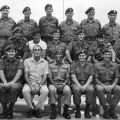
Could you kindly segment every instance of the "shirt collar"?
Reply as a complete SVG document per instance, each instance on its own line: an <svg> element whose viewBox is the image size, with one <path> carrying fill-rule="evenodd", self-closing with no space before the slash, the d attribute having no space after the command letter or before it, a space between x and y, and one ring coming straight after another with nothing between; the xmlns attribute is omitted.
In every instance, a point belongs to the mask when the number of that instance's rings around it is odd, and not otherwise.
<svg viewBox="0 0 120 120"><path fill-rule="evenodd" d="M55 43L53 39L53 43L56 44L56 45L60 43L60 40L59 40L56 42Z"/></svg>
<svg viewBox="0 0 120 120"><path fill-rule="evenodd" d="M45 18L50 20L54 18L53 17L52 15L50 16L46 16Z"/></svg>
<svg viewBox="0 0 120 120"><path fill-rule="evenodd" d="M9 21L9 17L4 17L6 18L2 17L1 16L1 20L7 21L8 19Z"/></svg>
<svg viewBox="0 0 120 120"><path fill-rule="evenodd" d="M24 17L24 22L30 22L31 21L29 17L29 19L25 19Z"/></svg>
<svg viewBox="0 0 120 120"><path fill-rule="evenodd" d="M116 26L117 26L117 25L116 21L114 24L111 24L109 21L109 26L113 26L111 27Z"/></svg>
<svg viewBox="0 0 120 120"><path fill-rule="evenodd" d="M15 56L13 59L10 59L7 57L6 61L12 63L16 61L17 60Z"/></svg>
<svg viewBox="0 0 120 120"><path fill-rule="evenodd" d="M85 61L85 62L82 66L78 60L78 62L79 66L84 67L87 65L87 61Z"/></svg>
<svg viewBox="0 0 120 120"><path fill-rule="evenodd" d="M42 58L39 59L41 60L37 61L39 62L35 61L34 57L31 57L31 60L29 61L38 63L43 62L44 62L44 59Z"/></svg>
<svg viewBox="0 0 120 120"><path fill-rule="evenodd" d="M89 23L92 23L96 21L93 19L91 20L87 19L88 24Z"/></svg>
<svg viewBox="0 0 120 120"><path fill-rule="evenodd" d="M56 59L54 62L55 65L57 65ZM64 60L62 60L62 64L66 63L64 61Z"/></svg>
<svg viewBox="0 0 120 120"><path fill-rule="evenodd" d="M105 64L108 62L104 60L103 59L102 63L105 67L107 65L107 67L111 67L109 66L113 65L111 61L108 63L110 64Z"/></svg>
<svg viewBox="0 0 120 120"><path fill-rule="evenodd" d="M69 20L67 18L65 22L68 24L72 24L73 23L73 19Z"/></svg>

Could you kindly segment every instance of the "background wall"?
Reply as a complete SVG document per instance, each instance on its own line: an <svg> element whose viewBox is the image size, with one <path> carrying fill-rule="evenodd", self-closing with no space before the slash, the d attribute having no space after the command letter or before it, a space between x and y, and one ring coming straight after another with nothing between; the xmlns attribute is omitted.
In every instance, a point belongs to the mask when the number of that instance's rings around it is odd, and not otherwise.
<svg viewBox="0 0 120 120"><path fill-rule="evenodd" d="M32 13L31 18L32 18L38 22L40 17L44 16L45 14L45 13L44 9L45 5L49 3L53 5L53 10L54 8L53 15L56 16L59 20L59 22L63 21L65 18L64 12L68 7L72 7L74 10L74 19L79 22L83 19L86 18L85 12L87 8L92 6L95 7L96 11L96 13L95 18L99 19L102 25L106 24L108 22L107 13L112 9L114 9L118 11L118 13L117 22L120 23L120 0L0 0L0 8L3 5L9 5L11 9L10 10L10 16L14 18L16 22L23 18L23 16L22 12L23 8L27 6L31 7Z"/></svg>

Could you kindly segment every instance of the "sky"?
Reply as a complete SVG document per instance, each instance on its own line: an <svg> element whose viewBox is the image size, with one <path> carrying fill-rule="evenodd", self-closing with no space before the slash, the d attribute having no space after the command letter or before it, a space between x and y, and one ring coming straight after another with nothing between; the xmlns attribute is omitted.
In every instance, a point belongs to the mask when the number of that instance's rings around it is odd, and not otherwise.
<svg viewBox="0 0 120 120"><path fill-rule="evenodd" d="M22 12L24 8L24 7L28 6L30 7L32 12L31 17L33 19L38 23L39 19L43 16L45 16L45 13L44 8L47 3L48 5L48 3L53 5L53 16L57 17L59 21L59 23L64 20L66 18L64 13L67 8L72 7L74 10L74 20L78 21L80 24L81 20L82 20L86 18L85 12L88 7L94 7L96 11L95 18L99 20L101 22L102 26L107 23L108 23L108 18L107 13L111 10L117 10L118 12L117 21L120 25L120 0L0 0L0 8L3 5L9 5L10 7L10 16L17 22L23 18L24 17Z"/></svg>

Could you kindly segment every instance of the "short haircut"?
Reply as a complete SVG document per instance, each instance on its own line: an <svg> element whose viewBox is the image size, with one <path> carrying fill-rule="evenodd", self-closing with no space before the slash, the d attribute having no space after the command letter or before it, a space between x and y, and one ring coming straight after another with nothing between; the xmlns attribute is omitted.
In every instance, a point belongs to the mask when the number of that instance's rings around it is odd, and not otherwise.
<svg viewBox="0 0 120 120"><path fill-rule="evenodd" d="M40 45L34 45L33 48L33 52L35 48L35 47L39 47L42 52L42 49Z"/></svg>

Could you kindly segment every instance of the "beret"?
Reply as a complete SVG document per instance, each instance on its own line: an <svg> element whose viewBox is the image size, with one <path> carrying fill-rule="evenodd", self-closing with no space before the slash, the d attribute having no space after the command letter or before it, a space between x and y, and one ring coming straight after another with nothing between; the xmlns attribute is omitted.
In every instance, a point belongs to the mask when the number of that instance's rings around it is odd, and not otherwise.
<svg viewBox="0 0 120 120"><path fill-rule="evenodd" d="M73 8L68 8L67 10L66 8L65 14L71 12L73 12Z"/></svg>
<svg viewBox="0 0 120 120"><path fill-rule="evenodd" d="M45 11L48 7L51 7L52 9L52 5L51 4L47 4L45 7Z"/></svg>
<svg viewBox="0 0 120 120"><path fill-rule="evenodd" d="M76 53L77 58L79 55L80 54L87 54L86 50L82 49L80 50Z"/></svg>
<svg viewBox="0 0 120 120"><path fill-rule="evenodd" d="M1 7L0 11L4 10L5 9L10 9L10 7L6 5L5 5Z"/></svg>
<svg viewBox="0 0 120 120"><path fill-rule="evenodd" d="M95 8L93 7L89 7L85 12L85 14L89 14L88 13L95 10Z"/></svg>
<svg viewBox="0 0 120 120"><path fill-rule="evenodd" d="M117 11L116 10L112 10L108 12L108 15L115 14L117 14Z"/></svg>
<svg viewBox="0 0 120 120"><path fill-rule="evenodd" d="M77 30L77 35L79 35L81 33L85 33L84 29L81 28Z"/></svg>
<svg viewBox="0 0 120 120"><path fill-rule="evenodd" d="M14 34L18 31L22 33L22 29L19 27L15 27L13 31L13 35Z"/></svg>
<svg viewBox="0 0 120 120"><path fill-rule="evenodd" d="M26 7L23 9L23 13L29 11L31 11L30 7Z"/></svg>
<svg viewBox="0 0 120 120"><path fill-rule="evenodd" d="M11 50L17 50L16 46L13 44L11 43L6 45L4 50L6 51Z"/></svg>
<svg viewBox="0 0 120 120"><path fill-rule="evenodd" d="M107 52L111 52L112 51L108 48L105 48L105 50L104 48L102 52L103 54Z"/></svg>

